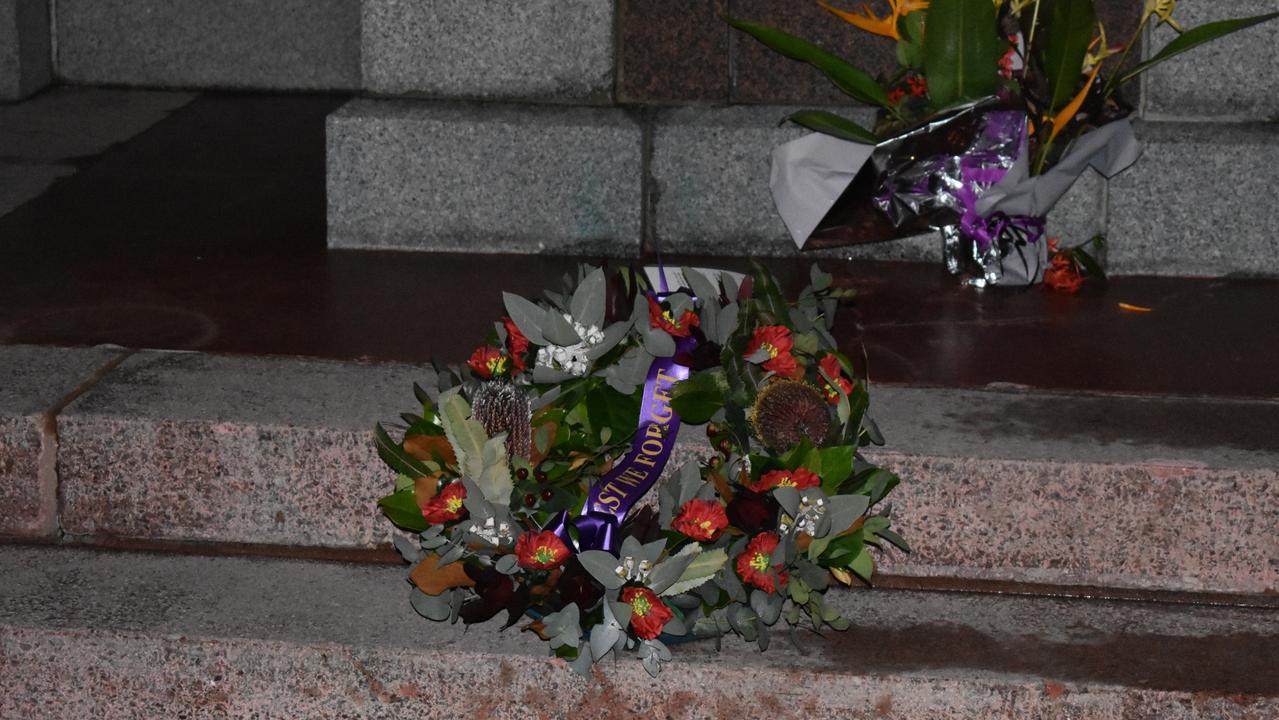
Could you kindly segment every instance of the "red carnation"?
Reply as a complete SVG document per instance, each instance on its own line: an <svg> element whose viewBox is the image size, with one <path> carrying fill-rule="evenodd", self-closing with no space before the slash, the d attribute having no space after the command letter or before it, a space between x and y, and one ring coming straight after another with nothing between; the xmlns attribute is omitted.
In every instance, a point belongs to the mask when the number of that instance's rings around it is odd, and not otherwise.
<svg viewBox="0 0 1279 720"><path fill-rule="evenodd" d="M569 555L570 551L561 539L553 531L543 531L536 533L527 532L522 534L516 542L515 551L519 565L526 568L544 570L551 569L559 566Z"/></svg>
<svg viewBox="0 0 1279 720"><path fill-rule="evenodd" d="M622 601L630 605L632 610L630 625L636 636L644 640L652 640L660 635L665 624L673 618L673 613L653 591L644 587L629 586L623 589L621 595Z"/></svg>
<svg viewBox="0 0 1279 720"><path fill-rule="evenodd" d="M481 379L489 379L506 373L508 369L509 358L498 349L490 346L481 346L475 350L468 361L468 365Z"/></svg>
<svg viewBox="0 0 1279 720"><path fill-rule="evenodd" d="M784 585L788 580L781 564L775 566L777 576L776 581L772 572L770 572L771 557L779 542L778 536L774 533L764 533L754 537L736 560L736 569L744 582L766 592L775 592L777 581Z"/></svg>
<svg viewBox="0 0 1279 720"><path fill-rule="evenodd" d="M453 482L429 500L422 509L423 515L427 522L435 525L460 519L465 512L463 501L467 495L465 488L461 482Z"/></svg>
<svg viewBox="0 0 1279 720"><path fill-rule="evenodd" d="M1075 262L1066 255L1057 251L1057 243L1056 239L1049 239L1048 244L1048 251L1052 259L1050 267L1045 270L1043 277L1044 286L1050 289L1068 293L1078 292L1085 280Z"/></svg>
<svg viewBox="0 0 1279 720"><path fill-rule="evenodd" d="M653 297L649 295L648 300L651 327L660 329L675 337L688 337L691 333L691 329L700 325L700 319L698 315L690 310L685 310L679 319L675 320L669 310L663 310L661 306Z"/></svg>
<svg viewBox="0 0 1279 720"><path fill-rule="evenodd" d="M502 317L502 323L507 335L507 346L513 367L512 375L517 375L528 368L524 357L530 346L530 342L510 317Z"/></svg>
<svg viewBox="0 0 1279 720"><path fill-rule="evenodd" d="M728 517L722 504L716 500L691 499L683 505L678 515L672 522L673 529L695 540L706 542L715 540L728 525Z"/></svg>
<svg viewBox="0 0 1279 720"><path fill-rule="evenodd" d="M839 388L832 386L829 381L824 381L824 394L832 406L838 404L841 395L840 389L845 396L853 391L853 384L842 375L842 368L837 358L832 354L827 353L819 363L820 369L838 384Z"/></svg>
<svg viewBox="0 0 1279 720"><path fill-rule="evenodd" d="M797 378L802 372L791 352L794 345L790 329L780 325L758 327L754 332L744 354L748 358L763 349L770 357L761 364L763 368L784 377Z"/></svg>
<svg viewBox="0 0 1279 720"><path fill-rule="evenodd" d="M765 473L754 484L747 486L752 492L762 493L778 487L793 487L801 490L820 486L821 482L820 477L808 469L798 468L794 470L775 470Z"/></svg>

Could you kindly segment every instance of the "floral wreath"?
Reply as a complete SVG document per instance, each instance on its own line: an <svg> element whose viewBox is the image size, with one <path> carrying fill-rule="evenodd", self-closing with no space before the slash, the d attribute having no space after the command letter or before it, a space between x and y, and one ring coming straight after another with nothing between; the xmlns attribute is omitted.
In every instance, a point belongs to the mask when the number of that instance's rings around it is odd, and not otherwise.
<svg viewBox="0 0 1279 720"><path fill-rule="evenodd" d="M610 654L634 653L653 676L671 657L669 643L734 633L766 650L772 632L783 627L846 629L850 622L823 598L832 583L870 582L875 564L869 549L891 544L909 552L906 542L890 529L890 508L876 510L899 478L863 459L858 448L883 439L866 413L869 394L830 333L841 292L817 266L795 304L786 302L772 273L757 264L749 277L714 271L657 271L655 281L629 268L611 273L585 267L538 303L504 292L507 314L463 368L426 368L427 381L414 387L422 412L402 415L407 427L397 443L380 424L374 430L379 454L398 474L394 492L378 501L390 521L418 537L396 535L395 546L409 563L413 609L433 621L480 623L505 612L505 628L521 621L581 674ZM659 482L682 425L704 425L708 459L686 463ZM656 485L656 503L644 499Z"/></svg>

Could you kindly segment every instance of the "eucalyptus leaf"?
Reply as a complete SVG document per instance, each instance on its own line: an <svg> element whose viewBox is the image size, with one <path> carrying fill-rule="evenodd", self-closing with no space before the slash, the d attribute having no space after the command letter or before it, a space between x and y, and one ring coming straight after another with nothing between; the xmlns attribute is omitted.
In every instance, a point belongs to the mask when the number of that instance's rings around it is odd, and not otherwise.
<svg viewBox="0 0 1279 720"><path fill-rule="evenodd" d="M682 553L670 557L654 566L648 578L647 583L650 589L655 593L661 595L667 592L672 585L679 580L692 562L696 558L696 554L686 554ZM697 548L696 544L688 547Z"/></svg>
<svg viewBox="0 0 1279 720"><path fill-rule="evenodd" d="M642 330L643 346L646 351L656 357L670 357L675 354L676 346L674 339L667 333L655 328L647 327Z"/></svg>
<svg viewBox="0 0 1279 720"><path fill-rule="evenodd" d="M864 495L839 495L828 498L827 515L830 519L830 528L828 533L822 533L821 538L830 533L837 535L847 530L860 517L866 512L870 503L870 498Z"/></svg>
<svg viewBox="0 0 1279 720"><path fill-rule="evenodd" d="M506 311L522 334L526 336L532 344L541 346L547 344L543 334L541 326L545 311L542 307L520 296L504 291L502 295Z"/></svg>
<svg viewBox="0 0 1279 720"><path fill-rule="evenodd" d="M471 418L471 408L458 389L453 389L441 395L441 410L440 417L447 437L452 445L460 467L466 476L476 477L484 470L483 447L488 438L481 423Z"/></svg>
<svg viewBox="0 0 1279 720"><path fill-rule="evenodd" d="M513 554L508 554L500 557L497 561L494 566L497 572L506 575L512 575L519 571L517 557Z"/></svg>
<svg viewBox="0 0 1279 720"><path fill-rule="evenodd" d="M703 274L691 268L683 267L681 272L696 297L704 303L710 302L717 303L720 295L718 287Z"/></svg>
<svg viewBox="0 0 1279 720"><path fill-rule="evenodd" d="M549 308L544 311L543 332L548 343L565 347L571 347L582 342L582 338L561 312L554 308Z"/></svg>
<svg viewBox="0 0 1279 720"><path fill-rule="evenodd" d="M620 632L615 626L600 624L592 628L590 635L590 646L592 658L597 662L603 659L612 650Z"/></svg>
<svg viewBox="0 0 1279 720"><path fill-rule="evenodd" d="M714 340L721 345L727 345L732 334L736 331L740 307L736 302L731 302L721 310L717 322L717 334Z"/></svg>
<svg viewBox="0 0 1279 720"><path fill-rule="evenodd" d="M443 622L448 620L450 616L450 600L449 593L434 596L424 593L418 587L413 587L411 592L410 603L414 610L427 619Z"/></svg>
<svg viewBox="0 0 1279 720"><path fill-rule="evenodd" d="M607 589L613 590L619 588L626 582L616 573L619 566L617 558L607 552L598 550L580 552L577 557L584 569Z"/></svg>
<svg viewBox="0 0 1279 720"><path fill-rule="evenodd" d="M585 326L603 327L605 314L606 280L604 270L597 268L586 275L575 291L570 302L570 312L575 319Z"/></svg>
<svg viewBox="0 0 1279 720"><path fill-rule="evenodd" d="M404 560L410 563L415 563L421 559L423 555L421 550L420 543L414 543L401 535L395 534L393 537L393 545Z"/></svg>
<svg viewBox="0 0 1279 720"><path fill-rule="evenodd" d="M603 330L603 340L596 344L589 347L586 353L587 358L594 361L614 348L627 336L631 327L630 323L624 322L618 322L610 325Z"/></svg>
<svg viewBox="0 0 1279 720"><path fill-rule="evenodd" d="M779 619L783 604L783 598L775 593L768 593L757 589L751 592L750 601L751 607L758 615L761 622L766 625L772 625Z"/></svg>

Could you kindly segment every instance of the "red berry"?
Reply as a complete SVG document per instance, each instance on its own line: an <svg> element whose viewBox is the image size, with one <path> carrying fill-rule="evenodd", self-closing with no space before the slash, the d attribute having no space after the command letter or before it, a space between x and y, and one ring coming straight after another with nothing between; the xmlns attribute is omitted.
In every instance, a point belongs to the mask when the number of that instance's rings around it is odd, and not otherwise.
<svg viewBox="0 0 1279 720"><path fill-rule="evenodd" d="M523 467L518 467L515 472L516 478L520 481L525 481L528 477L528 469Z"/></svg>
<svg viewBox="0 0 1279 720"><path fill-rule="evenodd" d="M525 494L524 501L525 506L531 508L535 506L537 502L537 498L532 494Z"/></svg>
<svg viewBox="0 0 1279 720"><path fill-rule="evenodd" d="M535 478L538 483L544 483L548 481L548 476L546 472L540 470L535 472Z"/></svg>
<svg viewBox="0 0 1279 720"><path fill-rule="evenodd" d="M540 492L541 500L549 502L553 497L553 491L547 487L543 487Z"/></svg>

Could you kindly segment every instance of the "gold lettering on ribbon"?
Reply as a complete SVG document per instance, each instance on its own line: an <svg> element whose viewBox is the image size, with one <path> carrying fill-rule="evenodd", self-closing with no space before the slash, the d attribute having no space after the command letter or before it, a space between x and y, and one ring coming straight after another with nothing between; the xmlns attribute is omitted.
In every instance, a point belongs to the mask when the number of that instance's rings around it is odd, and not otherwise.
<svg viewBox="0 0 1279 720"><path fill-rule="evenodd" d="M660 367L656 374L656 381L651 403L646 412L651 423L646 426L643 441L623 471L603 485L597 497L594 509L618 512L624 503L628 489L643 486L649 479L649 472L628 465L633 464L653 468L666 451L667 443L673 441L669 432L669 425L675 416L670 404L669 389L679 378L667 374Z"/></svg>

